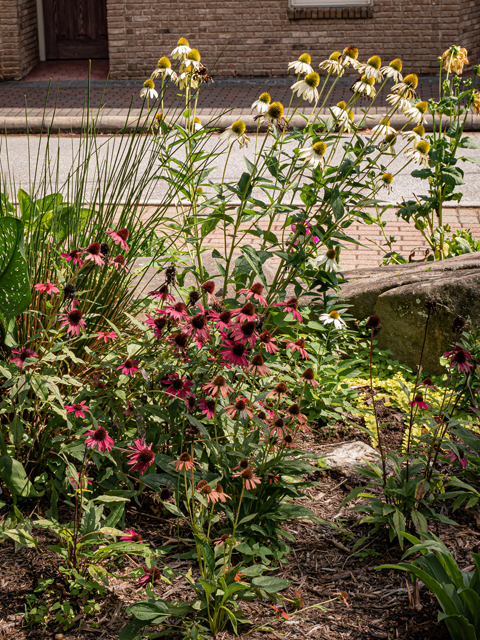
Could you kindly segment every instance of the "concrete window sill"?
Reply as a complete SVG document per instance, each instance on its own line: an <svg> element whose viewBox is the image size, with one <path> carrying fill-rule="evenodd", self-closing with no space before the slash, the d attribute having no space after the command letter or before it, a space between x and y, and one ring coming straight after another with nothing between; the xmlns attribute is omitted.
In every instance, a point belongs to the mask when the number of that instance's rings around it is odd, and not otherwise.
<svg viewBox="0 0 480 640"><path fill-rule="evenodd" d="M303 8L289 8L287 14L289 20L320 19L370 19L374 17L374 7L370 5L371 6L335 7Z"/></svg>

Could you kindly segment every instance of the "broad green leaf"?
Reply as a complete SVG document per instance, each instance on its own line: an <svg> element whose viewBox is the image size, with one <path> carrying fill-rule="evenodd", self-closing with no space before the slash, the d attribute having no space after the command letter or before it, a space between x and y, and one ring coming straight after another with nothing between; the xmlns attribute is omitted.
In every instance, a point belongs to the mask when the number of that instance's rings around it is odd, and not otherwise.
<svg viewBox="0 0 480 640"><path fill-rule="evenodd" d="M38 497L39 495L30 481L27 476L23 465L17 460L5 455L0 458L0 474L9 489L14 495L24 497Z"/></svg>
<svg viewBox="0 0 480 640"><path fill-rule="evenodd" d="M169 611L165 603L161 599L154 602L144 601L136 603L130 606L127 611L139 620L145 620L153 624L157 623L169 615Z"/></svg>
<svg viewBox="0 0 480 640"><path fill-rule="evenodd" d="M95 566L93 565L89 565L88 570L93 579L98 582L102 582L108 586L109 581L108 578L108 574L105 568L99 565Z"/></svg>
<svg viewBox="0 0 480 640"><path fill-rule="evenodd" d="M241 249L243 255L245 259L256 273L264 287L268 288L265 276L263 272L263 268L261 259L257 252L255 248L250 245L244 245Z"/></svg>
<svg viewBox="0 0 480 640"><path fill-rule="evenodd" d="M290 581L280 578L272 576L259 576L252 579L252 586L262 589L269 593L275 593L281 591L289 586L291 583Z"/></svg>
<svg viewBox="0 0 480 640"><path fill-rule="evenodd" d="M24 226L21 220L11 217L1 217L0 222L0 311L6 320L21 313L29 306L31 299L31 289L24 249Z"/></svg>

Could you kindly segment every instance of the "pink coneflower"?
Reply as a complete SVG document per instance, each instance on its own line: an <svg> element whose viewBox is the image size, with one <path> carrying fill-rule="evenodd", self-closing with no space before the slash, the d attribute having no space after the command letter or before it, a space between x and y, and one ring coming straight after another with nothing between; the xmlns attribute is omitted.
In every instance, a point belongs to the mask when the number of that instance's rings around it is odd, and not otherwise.
<svg viewBox="0 0 480 640"><path fill-rule="evenodd" d="M197 492L199 492L207 501L213 504L219 501L220 496L218 492L211 487L205 480L201 480L198 484L196 488Z"/></svg>
<svg viewBox="0 0 480 640"><path fill-rule="evenodd" d="M454 452L450 452L444 457L452 463L458 460L458 461L464 470L465 469L468 463L467 458L462 456L458 458L457 457Z"/></svg>
<svg viewBox="0 0 480 640"><path fill-rule="evenodd" d="M202 313L203 314L198 314L189 319L189 322L185 325L181 327L182 331L188 335L193 337L197 342L200 346L204 343L210 341L210 334L207 325L207 319L206 315Z"/></svg>
<svg viewBox="0 0 480 640"><path fill-rule="evenodd" d="M143 543L141 535L137 533L132 529L124 531L125 535L120 537L120 540L123 541L130 542Z"/></svg>
<svg viewBox="0 0 480 640"><path fill-rule="evenodd" d="M218 500L221 502L226 503L227 499L230 499L231 497L225 493L223 487L218 483L217 482L216 489L216 490L219 495L219 496Z"/></svg>
<svg viewBox="0 0 480 640"><path fill-rule="evenodd" d="M258 283L254 283L249 289L241 289L237 292L240 294L245 294L247 299L253 296L253 298L261 304L265 306L267 305L266 299L262 296L263 288L262 284Z"/></svg>
<svg viewBox="0 0 480 640"><path fill-rule="evenodd" d="M186 408L190 411L192 411L196 406L196 400L195 396L191 395L186 398L184 403Z"/></svg>
<svg viewBox="0 0 480 640"><path fill-rule="evenodd" d="M145 587L149 583L155 583L156 581L161 579L161 574L159 570L155 568L148 568L143 564L143 569L145 573L136 584L136 588L141 588Z"/></svg>
<svg viewBox="0 0 480 640"><path fill-rule="evenodd" d="M98 340L102 340L102 338L106 344L109 340L114 340L118 337L116 332L115 331L111 331L109 332L99 332L95 334L95 336Z"/></svg>
<svg viewBox="0 0 480 640"><path fill-rule="evenodd" d="M222 375L218 375L210 382L203 385L202 389L212 397L216 397L220 393L222 397L226 397L232 392L232 388L227 384L225 379Z"/></svg>
<svg viewBox="0 0 480 640"><path fill-rule="evenodd" d="M283 438L285 434L289 432L289 429L282 418L278 417L272 422L270 433L276 436L280 436Z"/></svg>
<svg viewBox="0 0 480 640"><path fill-rule="evenodd" d="M300 377L300 380L302 380L306 383L311 385L313 388L317 388L319 385L318 381L315 380L315 374L314 370L310 367L307 367Z"/></svg>
<svg viewBox="0 0 480 640"><path fill-rule="evenodd" d="M92 478L89 477L80 472L78 473L77 474L77 478L71 477L70 476L70 480L77 490L79 489L80 485L82 485L85 491L85 489L89 486L87 485L92 485Z"/></svg>
<svg viewBox="0 0 480 640"><path fill-rule="evenodd" d="M59 294L59 288L52 284L50 280L47 277L47 284L39 283L33 286L35 290L41 293L54 294Z"/></svg>
<svg viewBox="0 0 480 640"><path fill-rule="evenodd" d="M109 227L105 233L113 240L116 245L120 245L127 253L130 250L126 242L129 236L129 231L125 228L120 229L116 232Z"/></svg>
<svg viewBox="0 0 480 640"><path fill-rule="evenodd" d="M125 258L122 254L118 254L114 259L110 261L110 265L114 267L116 270L121 269L123 269L127 274L129 270L125 262Z"/></svg>
<svg viewBox="0 0 480 640"><path fill-rule="evenodd" d="M232 339L243 344L248 344L252 348L255 344L257 339L257 335L255 330L256 326L254 321L247 321L240 324L234 325L231 335Z"/></svg>
<svg viewBox="0 0 480 640"><path fill-rule="evenodd" d="M299 235L303 235L307 237L311 235L310 223L306 222L300 222L298 223L291 224L291 230L296 234L298 229ZM315 236L312 236L313 243L316 244L319 242L319 237ZM298 239L293 243L298 246Z"/></svg>
<svg viewBox="0 0 480 640"><path fill-rule="evenodd" d="M473 369L473 364L467 361L471 359L471 355L469 351L457 347L451 359L450 367L457 367L458 371L467 372L467 373Z"/></svg>
<svg viewBox="0 0 480 640"><path fill-rule="evenodd" d="M285 302L276 303L272 306L277 307L283 307L284 313L293 313L293 319L302 322L302 317L298 310L299 304L298 299L294 297L290 299Z"/></svg>
<svg viewBox="0 0 480 640"><path fill-rule="evenodd" d="M209 319L213 321L217 322L217 327L220 331L225 330L232 328L231 318L232 320L232 311L227 310L220 313L213 311L209 311Z"/></svg>
<svg viewBox="0 0 480 640"><path fill-rule="evenodd" d="M237 412L244 418L249 417L253 417L253 411L248 407L249 403L247 399L243 398L238 398L234 404L225 407L225 413L232 418L236 416Z"/></svg>
<svg viewBox="0 0 480 640"><path fill-rule="evenodd" d="M216 401L212 400L200 399L199 402L199 406L203 415L205 415L207 419L213 420L215 417L215 413Z"/></svg>
<svg viewBox="0 0 480 640"><path fill-rule="evenodd" d="M146 314L147 318L145 324L149 326L154 330L154 334L156 338L161 339L162 337L162 331L168 323L167 318L163 317L156 318L150 314Z"/></svg>
<svg viewBox="0 0 480 640"><path fill-rule="evenodd" d="M247 371L251 372L254 375L265 376L270 374L270 369L264 364L264 360L261 354L257 354L252 357L251 364L247 367Z"/></svg>
<svg viewBox="0 0 480 640"><path fill-rule="evenodd" d="M86 248L82 249L85 254L85 261L92 261L99 266L103 266L103 262L102 258L104 257L101 252L101 248L100 243L94 242Z"/></svg>
<svg viewBox="0 0 480 640"><path fill-rule="evenodd" d="M141 361L137 360L134 360L129 358L116 369L121 371L122 374L127 375L133 376L135 373L139 371L139 369L136 365Z"/></svg>
<svg viewBox="0 0 480 640"><path fill-rule="evenodd" d="M238 308L232 311L232 316L236 317L236 322L247 322L255 320L256 316L255 309L254 305L250 302L248 302L240 308Z"/></svg>
<svg viewBox="0 0 480 640"><path fill-rule="evenodd" d="M279 398L281 399L283 396L287 395L289 391L287 385L283 382L281 382L276 385L272 391L267 394L266 398L270 397Z"/></svg>
<svg viewBox="0 0 480 640"><path fill-rule="evenodd" d="M276 340L276 338L272 338L270 331L264 331L259 337L262 343L262 345L269 354L275 354L279 349L274 343Z"/></svg>
<svg viewBox="0 0 480 640"><path fill-rule="evenodd" d="M236 342L231 340L225 340L225 345L227 348L222 353L223 358L227 361L237 366L246 367L248 363L245 353L246 353L246 346L240 342Z"/></svg>
<svg viewBox="0 0 480 640"><path fill-rule="evenodd" d="M298 351L303 359L311 359L308 353L305 349L305 339L301 338L294 341L289 341L286 346L286 349L292 350L292 352Z"/></svg>
<svg viewBox="0 0 480 640"><path fill-rule="evenodd" d="M174 355L186 357L189 338L187 334L183 333L177 333L170 335L167 339L168 343L173 346L173 351Z"/></svg>
<svg viewBox="0 0 480 640"><path fill-rule="evenodd" d="M189 470L195 468L196 460L192 458L188 452L183 452L180 456L177 461L169 463L171 464L175 464L175 471Z"/></svg>
<svg viewBox="0 0 480 640"><path fill-rule="evenodd" d="M180 301L174 305L170 305L163 309L157 309L158 313L163 314L172 319L176 321L188 321L189 317L186 306L184 302Z"/></svg>
<svg viewBox="0 0 480 640"><path fill-rule="evenodd" d="M292 435L288 434L286 435L285 435L281 443L281 445L286 447L287 448L295 448L294 440L293 439Z"/></svg>
<svg viewBox="0 0 480 640"><path fill-rule="evenodd" d="M215 288L215 283L212 281L209 281L205 282L200 285L203 290L207 293L209 303L212 304L218 304L219 300L218 299L214 294Z"/></svg>
<svg viewBox="0 0 480 640"><path fill-rule="evenodd" d="M155 459L155 454L151 449L153 443L147 446L144 440L140 439L136 439L133 446L128 448L133 452L128 455L129 460L127 464L131 465L131 471L138 471L140 475L150 466L152 465Z"/></svg>
<svg viewBox="0 0 480 640"><path fill-rule="evenodd" d="M175 302L175 297L169 293L169 289L168 284L164 284L157 290L151 292L146 295L153 297L160 298L161 301L166 301Z"/></svg>
<svg viewBox="0 0 480 640"><path fill-rule="evenodd" d="M231 539L231 535L229 534L223 534L218 540L214 542L214 546L218 546L220 547L224 546L227 540ZM217 489L218 487L220 485L217 485Z"/></svg>
<svg viewBox="0 0 480 640"><path fill-rule="evenodd" d="M432 407L426 402L425 402L422 394L418 393L415 397L413 401L409 402L409 406L413 406L413 407L417 406L420 410L428 410Z"/></svg>
<svg viewBox="0 0 480 640"><path fill-rule="evenodd" d="M302 414L299 406L296 402L289 407L287 411L290 417L295 420L302 424L306 424L307 423L307 419L306 415Z"/></svg>
<svg viewBox="0 0 480 640"><path fill-rule="evenodd" d="M94 431L89 431L84 434L89 437L85 441L85 445L90 448L95 448L96 446L98 452L103 452L105 451L110 452L114 444L114 440L109 436L107 431L104 427L100 427Z"/></svg>
<svg viewBox="0 0 480 640"><path fill-rule="evenodd" d="M61 322L61 327L67 326L67 334L70 333L76 336L80 336L81 330L85 330L85 322L83 319L83 315L80 309L74 308L67 313L62 314L58 317Z"/></svg>
<svg viewBox="0 0 480 640"><path fill-rule="evenodd" d="M162 384L168 385L168 389L167 387L164 392L170 395L176 396L181 399L184 399L188 396L192 395L193 381L185 378L182 378L176 373L169 375L166 380L162 380Z"/></svg>
<svg viewBox="0 0 480 640"><path fill-rule="evenodd" d="M60 256L65 258L67 262L71 260L72 260L74 265L78 263L81 267L84 263L84 262L80 257L80 250L74 249L76 250L73 250L69 253L63 253L59 255L62 255Z"/></svg>
<svg viewBox="0 0 480 640"><path fill-rule="evenodd" d="M254 470L249 467L239 472L234 474L233 473L233 477L239 477L243 480L245 488L248 490L252 490L256 488L256 485L261 483L261 480L254 475Z"/></svg>
<svg viewBox="0 0 480 640"><path fill-rule="evenodd" d="M86 401L81 401L80 403L76 403L72 405L65 406L66 414L74 413L76 418L80 417L85 419L85 411L90 412L89 408L86 404Z"/></svg>
<svg viewBox="0 0 480 640"><path fill-rule="evenodd" d="M433 384L433 380L432 382L431 378L427 377L426 379L421 382L420 382L418 386L423 386L430 389L434 390L438 390L437 389Z"/></svg>
<svg viewBox="0 0 480 640"><path fill-rule="evenodd" d="M21 371L23 369L25 361L29 358L39 358L39 355L32 350L21 346L21 349L16 349L12 350L12 355L16 356L10 360L11 363L16 364ZM37 363L32 363L32 364L25 366L25 370L29 370L37 366Z"/></svg>

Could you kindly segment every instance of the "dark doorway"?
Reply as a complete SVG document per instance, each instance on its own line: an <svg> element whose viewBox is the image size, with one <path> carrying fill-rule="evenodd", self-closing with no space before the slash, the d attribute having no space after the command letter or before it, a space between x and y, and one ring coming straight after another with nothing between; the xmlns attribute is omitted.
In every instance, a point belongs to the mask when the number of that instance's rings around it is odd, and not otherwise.
<svg viewBox="0 0 480 640"><path fill-rule="evenodd" d="M106 0L43 0L46 54L47 60L71 59L108 59L108 44Z"/></svg>

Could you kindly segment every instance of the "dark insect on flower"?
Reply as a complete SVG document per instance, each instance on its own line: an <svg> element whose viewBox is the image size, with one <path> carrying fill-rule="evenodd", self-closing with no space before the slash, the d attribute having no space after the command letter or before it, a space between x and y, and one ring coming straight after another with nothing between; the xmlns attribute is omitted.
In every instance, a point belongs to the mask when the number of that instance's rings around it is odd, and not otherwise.
<svg viewBox="0 0 480 640"><path fill-rule="evenodd" d="M370 330L373 330L375 334L376 333L382 328L382 325L379 316L374 314L374 315L370 316L366 324L366 328Z"/></svg>
<svg viewBox="0 0 480 640"><path fill-rule="evenodd" d="M427 299L425 303L425 306L429 311L434 312L436 311L437 307L437 303L435 300L431 299Z"/></svg>
<svg viewBox="0 0 480 640"><path fill-rule="evenodd" d="M167 284L174 285L175 285L176 281L176 268L173 264L171 265L165 269L165 276Z"/></svg>
<svg viewBox="0 0 480 640"><path fill-rule="evenodd" d="M201 297L201 295L198 291L194 290L189 293L189 306L194 306L198 301Z"/></svg>
<svg viewBox="0 0 480 640"><path fill-rule="evenodd" d="M461 331L464 329L465 325L465 321L462 316L457 316L454 320L452 324L452 331L456 333Z"/></svg>
<svg viewBox="0 0 480 640"><path fill-rule="evenodd" d="M110 247L108 243L107 242L103 242L100 246L101 252L103 255L103 256L107 257L109 255L110 251Z"/></svg>
<svg viewBox="0 0 480 640"><path fill-rule="evenodd" d="M63 290L65 297L69 299L73 299L76 291L76 287L71 283L66 283L63 289Z"/></svg>

